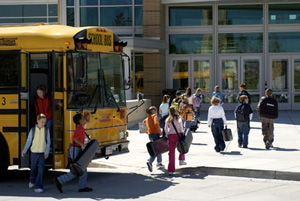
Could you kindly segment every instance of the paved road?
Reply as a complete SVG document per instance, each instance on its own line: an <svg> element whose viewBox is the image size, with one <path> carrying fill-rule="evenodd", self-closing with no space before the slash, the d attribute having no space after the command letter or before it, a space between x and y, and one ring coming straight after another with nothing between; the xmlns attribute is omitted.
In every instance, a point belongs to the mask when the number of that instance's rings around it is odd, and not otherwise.
<svg viewBox="0 0 300 201"><path fill-rule="evenodd" d="M300 201L300 143L300 112L283 111L276 123L274 149L266 150L262 141L259 122L256 116L251 124L251 131L249 141L249 149L242 149L237 147L236 126L232 113L227 113L228 123L234 134L234 141L227 143L227 149L220 154L213 151L213 139L207 126L204 113L200 128L194 134L194 140L191 149L186 158L188 165L178 167L178 160L176 164L177 172L172 178L160 170L154 170L151 174L148 170L145 163L148 156L145 145L148 140L147 135L138 133L136 129L130 130L130 153L113 157L108 160L102 159L93 161L89 168L89 186L93 187L94 191L90 193L77 193L77 180L63 186L64 194L58 193L52 179L67 170L49 171L45 176L45 193L37 194L27 187L29 174L29 170L14 170L13 166L8 173L10 180L0 181L0 200L122 200L149 200L160 201L173 200L236 201L260 200L265 201ZM164 153L163 158L164 165L168 164L168 155Z"/></svg>

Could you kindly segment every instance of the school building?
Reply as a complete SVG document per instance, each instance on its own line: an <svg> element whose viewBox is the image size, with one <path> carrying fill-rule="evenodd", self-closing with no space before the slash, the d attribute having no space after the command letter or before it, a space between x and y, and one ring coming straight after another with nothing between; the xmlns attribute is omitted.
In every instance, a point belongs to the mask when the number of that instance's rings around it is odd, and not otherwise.
<svg viewBox="0 0 300 201"><path fill-rule="evenodd" d="M219 85L224 97L224 109L234 109L237 103L236 96L239 91L239 85L245 82L252 99L252 107L255 108L260 96L264 95L265 88L272 88L281 110L300 109L300 1L292 0L175 0L17 0L6 1L0 0L0 25L41 22L65 24L72 26L103 26L109 28L124 40L128 41L128 45L125 49L126 53L131 55L133 65L131 70L132 84L132 90L127 91L127 99L134 99L137 92L143 92L147 98L152 100L152 104L158 106L161 101L163 89L178 89L183 90L188 87L203 89L204 98L203 109L208 108L211 94L215 85Z"/></svg>

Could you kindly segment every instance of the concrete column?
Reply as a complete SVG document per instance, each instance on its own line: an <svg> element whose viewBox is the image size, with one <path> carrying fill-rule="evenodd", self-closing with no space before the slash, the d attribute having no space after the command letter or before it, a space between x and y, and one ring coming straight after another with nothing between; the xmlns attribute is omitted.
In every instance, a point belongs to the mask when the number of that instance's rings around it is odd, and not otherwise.
<svg viewBox="0 0 300 201"><path fill-rule="evenodd" d="M145 98L151 99L153 105L158 107L161 102L162 95L162 91L166 86L166 76L165 53L161 51L156 53L144 53L144 88ZM165 20L164 11L164 7L161 3L161 0L143 0L143 22L144 38L152 38L157 39L164 40Z"/></svg>

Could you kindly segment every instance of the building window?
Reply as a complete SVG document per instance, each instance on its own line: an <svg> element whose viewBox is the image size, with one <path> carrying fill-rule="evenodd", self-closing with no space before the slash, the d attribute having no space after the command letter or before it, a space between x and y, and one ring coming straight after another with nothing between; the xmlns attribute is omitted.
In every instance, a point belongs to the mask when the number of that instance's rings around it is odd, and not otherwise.
<svg viewBox="0 0 300 201"><path fill-rule="evenodd" d="M40 4L36 5L1 5L0 8L0 23L8 24L12 23L35 23L42 22L56 24L58 23L58 15L57 4Z"/></svg>
<svg viewBox="0 0 300 201"><path fill-rule="evenodd" d="M101 22L101 26L132 26L132 7L127 7L101 7L100 13L101 11L101 18L100 16Z"/></svg>
<svg viewBox="0 0 300 201"><path fill-rule="evenodd" d="M273 5L269 5L269 23L272 24L289 24L300 23L300 4L275 4Z"/></svg>
<svg viewBox="0 0 300 201"><path fill-rule="evenodd" d="M261 33L226 33L222 34L219 34L218 37L219 44L218 51L220 53L262 53L263 51L263 34Z"/></svg>
<svg viewBox="0 0 300 201"><path fill-rule="evenodd" d="M262 24L263 22L263 5L228 5L224 6L219 6L218 9L218 24L221 25L241 25L258 24Z"/></svg>
<svg viewBox="0 0 300 201"><path fill-rule="evenodd" d="M275 33L269 33L269 51L270 53L289 52L300 52L299 48L300 46L300 32L277 32Z"/></svg>
<svg viewBox="0 0 300 201"><path fill-rule="evenodd" d="M172 54L209 54L213 53L213 45L212 34L173 34L169 35L169 53Z"/></svg>
<svg viewBox="0 0 300 201"><path fill-rule="evenodd" d="M131 77L132 81L132 92L134 95L138 92L144 92L144 79L143 81L144 75L144 61L143 54L141 53L132 53L132 59L133 57L132 63L133 61L132 70L131 68L132 73Z"/></svg>
<svg viewBox="0 0 300 201"><path fill-rule="evenodd" d="M83 26L97 26L99 25L98 18L98 8L96 7L81 7L80 10L80 25Z"/></svg>
<svg viewBox="0 0 300 201"><path fill-rule="evenodd" d="M100 4L103 5L130 5L132 4L132 0L100 0Z"/></svg>
<svg viewBox="0 0 300 201"><path fill-rule="evenodd" d="M201 7L189 7L185 6L187 7L170 7L169 10L169 26L195 26L208 25L212 25L212 8L211 6Z"/></svg>

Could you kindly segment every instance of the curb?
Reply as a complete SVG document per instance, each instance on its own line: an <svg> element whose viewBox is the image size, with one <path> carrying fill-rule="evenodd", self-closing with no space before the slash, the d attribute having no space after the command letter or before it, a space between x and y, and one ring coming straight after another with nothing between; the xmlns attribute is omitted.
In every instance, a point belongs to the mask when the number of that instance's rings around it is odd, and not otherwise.
<svg viewBox="0 0 300 201"><path fill-rule="evenodd" d="M268 179L283 180L300 181L300 172L288 172L272 170L264 170L246 169L224 168L214 167L210 167L200 166L202 167L186 168L178 169L178 172L182 174L191 174L210 175L227 176L242 177L251 178Z"/></svg>

